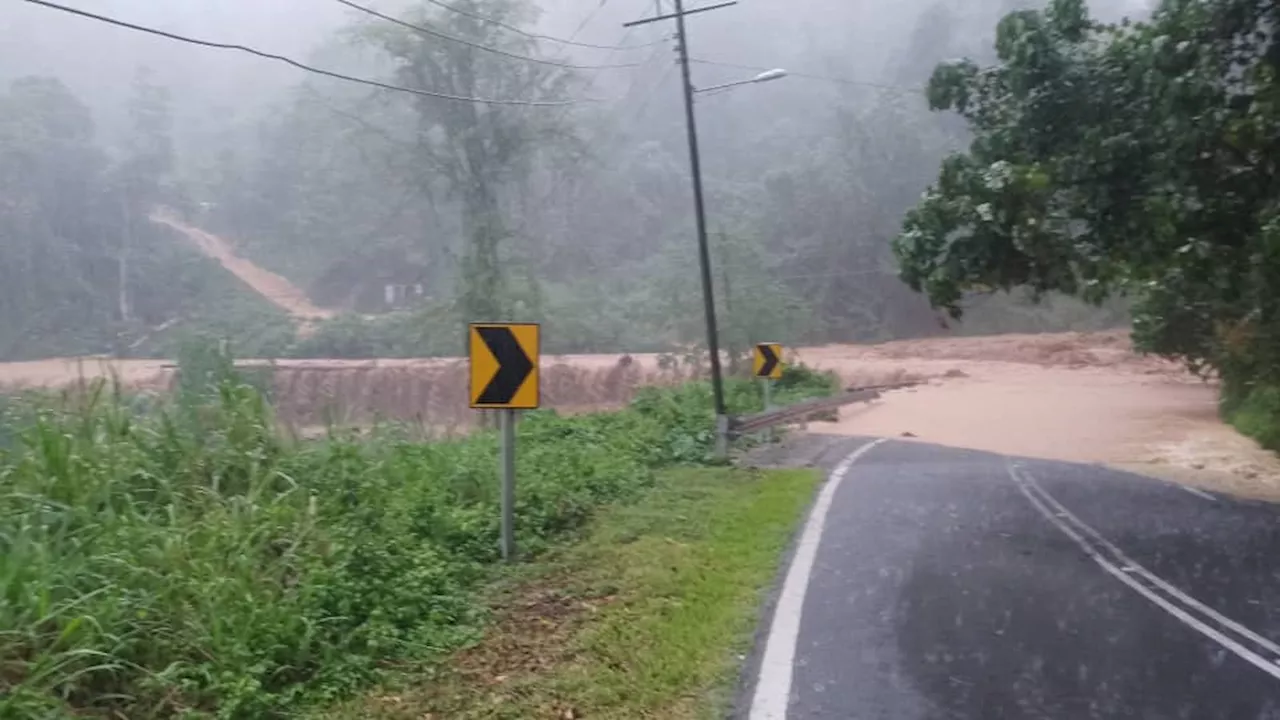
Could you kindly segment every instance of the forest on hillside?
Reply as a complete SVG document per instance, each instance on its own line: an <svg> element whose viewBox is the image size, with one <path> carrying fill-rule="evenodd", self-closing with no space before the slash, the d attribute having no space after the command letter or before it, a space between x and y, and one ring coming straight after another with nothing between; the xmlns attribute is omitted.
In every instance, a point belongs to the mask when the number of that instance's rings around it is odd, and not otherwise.
<svg viewBox="0 0 1280 720"><path fill-rule="evenodd" d="M542 320L549 350L565 352L670 350L698 346L703 330L682 106L670 27L620 27L655 10L650 2L589 3L477 0L321 4L323 13L288 2L255 11L247 1L214 9L158 10L136 0L112 0L94 11L215 41L241 43L383 85L340 80L222 51L173 42L15 2L0 15L0 359L22 359L73 354L166 355L192 333L223 336L248 355L373 356L455 354L467 319ZM1026 290L967 293L964 321L947 320L898 278L890 243L946 156L969 143L968 127L956 115L932 113L923 89L936 63L955 56L994 61L994 21L1023 2L924 0L869 10L822 2L794 10L746 3L689 22L695 84L706 86L785 66L789 77L698 99L714 270L724 345L735 351L763 339L788 343L867 341L936 334L1099 328L1127 321L1123 297L1096 308L1058 294L1035 301ZM307 333L168 228L148 220L157 207L172 208L190 223L233 241L240 254L304 287L315 303L344 313ZM387 284L414 290L383 308Z"/></svg>

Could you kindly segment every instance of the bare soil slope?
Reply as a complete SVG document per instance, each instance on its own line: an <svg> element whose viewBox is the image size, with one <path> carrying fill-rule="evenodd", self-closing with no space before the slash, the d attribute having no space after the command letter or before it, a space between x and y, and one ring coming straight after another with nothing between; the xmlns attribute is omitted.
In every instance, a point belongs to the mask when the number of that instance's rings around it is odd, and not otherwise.
<svg viewBox="0 0 1280 720"><path fill-rule="evenodd" d="M261 267L236 254L231 244L224 239L184 223L169 213L158 211L151 216L152 221L169 227L184 235L205 255L217 261L254 291L298 320L304 322L330 318L335 315L332 311L314 305L303 291L284 277Z"/></svg>

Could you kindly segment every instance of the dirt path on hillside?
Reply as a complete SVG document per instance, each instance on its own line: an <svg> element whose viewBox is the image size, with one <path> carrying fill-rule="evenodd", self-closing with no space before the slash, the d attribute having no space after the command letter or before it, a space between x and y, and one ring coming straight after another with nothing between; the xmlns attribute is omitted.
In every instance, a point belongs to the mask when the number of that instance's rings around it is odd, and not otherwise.
<svg viewBox="0 0 1280 720"><path fill-rule="evenodd" d="M1124 333L1105 333L950 339L902 342L870 347L847 346L809 349L798 353L806 362L839 372L851 385L895 379L926 379L920 387L887 393L879 402L845 408L838 422L809 425L810 432L888 437L1030 457L1101 464L1210 489L1280 501L1280 460L1218 419L1216 387L1190 375L1177 365L1133 354Z"/></svg>
<svg viewBox="0 0 1280 720"><path fill-rule="evenodd" d="M167 213L158 212L151 215L152 221L165 225L183 234L205 255L216 260L226 269L264 298L303 323L334 317L334 312L314 305L302 290L280 275L265 269L236 254L231 243L217 236L186 224Z"/></svg>

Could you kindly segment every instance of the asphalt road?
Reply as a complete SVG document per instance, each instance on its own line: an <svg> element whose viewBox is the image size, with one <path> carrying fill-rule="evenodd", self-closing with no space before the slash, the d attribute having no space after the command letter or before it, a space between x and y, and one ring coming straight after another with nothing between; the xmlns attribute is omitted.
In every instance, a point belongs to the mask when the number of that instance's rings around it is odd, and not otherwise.
<svg viewBox="0 0 1280 720"><path fill-rule="evenodd" d="M867 449L837 481L837 469L813 510L826 521L819 529L812 518L800 537L749 664L738 715L751 720L952 720L1135 718L1145 720L1280 720L1280 507L1195 493L1171 484L1096 467L1030 460L896 441ZM812 453L815 464L831 468L864 440L833 441Z"/></svg>

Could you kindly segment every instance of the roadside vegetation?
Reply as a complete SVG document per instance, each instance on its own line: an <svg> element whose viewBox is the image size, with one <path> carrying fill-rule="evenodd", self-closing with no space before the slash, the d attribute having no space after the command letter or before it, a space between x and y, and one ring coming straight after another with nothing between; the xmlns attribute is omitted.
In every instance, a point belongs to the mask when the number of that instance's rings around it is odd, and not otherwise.
<svg viewBox="0 0 1280 720"><path fill-rule="evenodd" d="M761 591L772 580L783 550L821 475L813 470L768 471L686 468L658 472L653 489L638 503L612 507L592 522L584 540L494 583L488 599L497 619L484 638L429 674L406 672L367 696L318 714L326 720L452 718L461 720L547 718L668 718L675 720L723 717L731 702L737 676L759 618Z"/></svg>
<svg viewBox="0 0 1280 720"><path fill-rule="evenodd" d="M938 66L927 89L932 108L962 115L973 135L969 150L948 157L936 182L908 217L895 246L904 281L958 318L972 295L1026 287L1038 293L1066 293L1095 303L1120 296L1133 302L1134 341L1140 350L1184 361L1192 370L1221 379L1223 415L1269 448L1280 451L1280 170L1272 159L1280 153L1280 6L1253 0L1162 0L1145 22L1103 23L1091 16L1084 0L1052 0L1045 9L1013 11L998 24L995 62L959 61Z"/></svg>
<svg viewBox="0 0 1280 720"><path fill-rule="evenodd" d="M385 668L432 661L480 637L487 617L476 595L495 575L498 530L495 436L482 431L460 440L427 444L409 442L391 425L362 438L338 436L296 444L281 440L267 398L224 357L210 350L185 354L174 398L136 397L102 383L60 397L26 396L9 399L0 457L0 718L47 718L82 716L229 718L277 717L349 696L382 678ZM707 465L712 441L709 387L696 384L674 389L646 390L622 412L570 417L530 412L519 425L519 539L524 554L535 558L580 534L601 507L640 500L658 484L661 468ZM804 372L789 392L796 396L827 394L834 386L829 376ZM758 408L759 396L751 382L734 381L728 397L738 412Z"/></svg>

